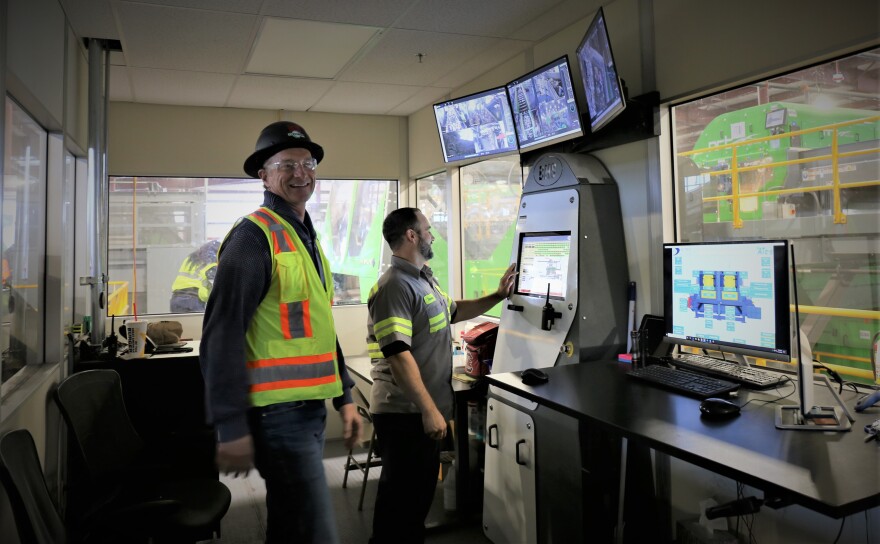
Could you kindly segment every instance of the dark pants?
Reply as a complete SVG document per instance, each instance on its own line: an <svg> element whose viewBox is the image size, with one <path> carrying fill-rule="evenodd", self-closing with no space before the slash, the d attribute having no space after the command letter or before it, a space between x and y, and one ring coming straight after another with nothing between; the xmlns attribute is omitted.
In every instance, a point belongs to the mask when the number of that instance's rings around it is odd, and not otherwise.
<svg viewBox="0 0 880 544"><path fill-rule="evenodd" d="M373 423L376 429L382 464L374 515L371 544L403 544L424 542L425 532L424 522L432 503L437 483L441 442L432 439L425 435L420 414L373 414Z"/></svg>
<svg viewBox="0 0 880 544"><path fill-rule="evenodd" d="M201 301L198 296L185 293L181 293L173 292L170 304L170 311L173 313L181 313L204 312L206 307L206 303Z"/></svg>
<svg viewBox="0 0 880 544"><path fill-rule="evenodd" d="M251 409L248 414L255 450L255 465L266 484L267 522L267 544L333 544L338 542L334 511L324 472L323 453L326 410L323 400L289 402Z"/></svg>

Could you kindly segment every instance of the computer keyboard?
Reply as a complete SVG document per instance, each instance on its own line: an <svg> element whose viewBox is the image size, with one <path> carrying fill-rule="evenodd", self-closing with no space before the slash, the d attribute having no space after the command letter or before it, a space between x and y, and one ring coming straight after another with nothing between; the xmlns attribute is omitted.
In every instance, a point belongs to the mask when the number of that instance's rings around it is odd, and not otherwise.
<svg viewBox="0 0 880 544"><path fill-rule="evenodd" d="M650 365L645 367L634 369L628 373L628 376L670 389L676 392L700 398L706 398L720 396L735 390L740 386L738 384L681 369L676 369L658 365Z"/></svg>
<svg viewBox="0 0 880 544"><path fill-rule="evenodd" d="M676 357L666 358L665 362L687 370L691 370L738 383L747 388L754 389L765 389L775 387L787 381L787 377L777 372L740 365L735 363L697 354L683 353Z"/></svg>

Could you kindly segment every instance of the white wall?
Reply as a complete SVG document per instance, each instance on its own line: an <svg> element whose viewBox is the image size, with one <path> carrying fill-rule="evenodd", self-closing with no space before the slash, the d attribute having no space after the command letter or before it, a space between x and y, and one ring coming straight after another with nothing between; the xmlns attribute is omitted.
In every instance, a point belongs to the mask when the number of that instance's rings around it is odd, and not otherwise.
<svg viewBox="0 0 880 544"><path fill-rule="evenodd" d="M190 107L111 102L109 112L108 154L110 175L148 175L232 177L247 177L241 168L245 159L253 152L258 135L265 126L278 120L291 120L303 125L312 140L324 147L325 156L320 165L320 177L325 178L356 179L403 179L406 174L407 121L404 117L278 111L228 108Z"/></svg>

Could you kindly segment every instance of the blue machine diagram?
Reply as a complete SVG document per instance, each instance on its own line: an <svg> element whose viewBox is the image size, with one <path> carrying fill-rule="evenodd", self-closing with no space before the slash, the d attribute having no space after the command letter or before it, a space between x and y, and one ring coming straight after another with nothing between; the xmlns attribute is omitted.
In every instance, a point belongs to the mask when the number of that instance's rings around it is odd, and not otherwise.
<svg viewBox="0 0 880 544"><path fill-rule="evenodd" d="M761 310L745 293L743 287L744 274L739 271L711 271L701 270L696 274L697 283L687 301L688 308L699 318L705 317L720 320L727 320L731 319L743 323L748 319L761 319Z"/></svg>

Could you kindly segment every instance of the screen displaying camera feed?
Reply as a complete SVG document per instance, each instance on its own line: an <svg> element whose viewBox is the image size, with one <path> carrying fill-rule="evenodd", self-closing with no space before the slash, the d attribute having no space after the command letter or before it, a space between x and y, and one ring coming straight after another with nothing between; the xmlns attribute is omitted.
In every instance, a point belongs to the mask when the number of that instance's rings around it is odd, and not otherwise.
<svg viewBox="0 0 880 544"><path fill-rule="evenodd" d="M508 84L507 91L511 103L518 140L521 149L560 139L567 136L574 137L582 135L581 126L567 56L564 56Z"/></svg>
<svg viewBox="0 0 880 544"><path fill-rule="evenodd" d="M446 163L470 158L510 152L518 150L511 110L504 87L500 87L434 105L434 111Z"/></svg>
<svg viewBox="0 0 880 544"><path fill-rule="evenodd" d="M623 90L612 55L611 47L601 7L576 51L583 82L590 119L592 133L609 122L625 108L625 102Z"/></svg>

